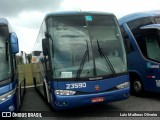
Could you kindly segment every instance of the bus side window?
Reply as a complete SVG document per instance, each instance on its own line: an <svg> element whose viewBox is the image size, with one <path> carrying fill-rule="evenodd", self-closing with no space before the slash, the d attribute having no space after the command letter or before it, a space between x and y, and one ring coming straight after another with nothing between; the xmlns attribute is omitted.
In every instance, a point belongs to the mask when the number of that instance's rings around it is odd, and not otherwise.
<svg viewBox="0 0 160 120"><path fill-rule="evenodd" d="M124 42L127 53L130 53L134 51L133 47L129 39L129 37L125 30L123 26L120 26L121 31Z"/></svg>

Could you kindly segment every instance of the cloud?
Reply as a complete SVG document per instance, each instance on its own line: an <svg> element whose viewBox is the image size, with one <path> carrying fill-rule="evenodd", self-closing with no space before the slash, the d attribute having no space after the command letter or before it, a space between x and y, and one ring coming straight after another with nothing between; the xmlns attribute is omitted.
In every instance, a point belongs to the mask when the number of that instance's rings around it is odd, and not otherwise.
<svg viewBox="0 0 160 120"><path fill-rule="evenodd" d="M9 0L5 0L0 2L0 17L4 17L8 20L12 27L14 31L17 35L19 39L19 41L20 51L24 51L28 53L30 53L31 52L36 40L39 30L45 15L50 12L58 11L60 9L60 5L63 0L15 0L13 1Z"/></svg>
<svg viewBox="0 0 160 120"><path fill-rule="evenodd" d="M1 0L0 5L0 17L4 17L8 19L14 31L16 32L19 39L20 49L28 53L30 53L31 52L36 40L43 19L47 12L48 13L49 13L62 10L74 10L81 11L79 10L86 11L100 11L109 12L113 13L119 18L127 14L133 13L136 12L154 10L160 9L159 4L160 6L160 0Z"/></svg>
<svg viewBox="0 0 160 120"><path fill-rule="evenodd" d="M20 13L17 17L8 18L9 21L14 31L14 33L15 31L17 35L19 39L19 41L20 51L24 51L28 53L30 53L31 52L37 36L41 25L44 17L45 15L45 13L36 11L31 11L33 12L24 12Z"/></svg>
<svg viewBox="0 0 160 120"><path fill-rule="evenodd" d="M0 15L3 16L8 16L12 17L13 15L13 17L17 15L22 12L27 11L29 12L34 11L40 11L42 12L52 10L56 10L58 9L60 4L63 0L1 0L0 5Z"/></svg>
<svg viewBox="0 0 160 120"><path fill-rule="evenodd" d="M114 13L118 18L124 16L124 15L136 12L144 11L155 10L160 9L159 4L160 6L160 1L158 0L63 0L65 1L61 3L61 7L62 7L67 10L76 10L81 11L79 10L86 11L101 11Z"/></svg>
<svg viewBox="0 0 160 120"><path fill-rule="evenodd" d="M33 11L31 12L22 12L16 17L9 18L9 19L11 23L12 24L18 26L30 28L35 29L39 28L41 23L42 23L42 21L46 13L45 12Z"/></svg>
<svg viewBox="0 0 160 120"><path fill-rule="evenodd" d="M31 53L32 50L35 43L36 39L37 36L39 31L37 29L27 28L23 27L25 28L18 28L17 36L19 36L19 45L20 51L25 51L23 52ZM24 31L21 31L22 30Z"/></svg>

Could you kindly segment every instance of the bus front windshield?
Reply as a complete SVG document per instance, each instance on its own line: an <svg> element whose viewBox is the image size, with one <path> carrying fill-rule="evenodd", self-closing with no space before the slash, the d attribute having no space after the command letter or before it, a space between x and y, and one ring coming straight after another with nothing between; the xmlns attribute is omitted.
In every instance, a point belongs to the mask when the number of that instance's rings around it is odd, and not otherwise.
<svg viewBox="0 0 160 120"><path fill-rule="evenodd" d="M50 45L51 57L53 72L53 78L76 78L79 73L79 77L91 77L102 76L120 73L126 72L127 68L126 61L125 49L124 48L120 31L113 15L85 15L87 16L80 15L76 15L72 16L57 16L48 18L47 23L49 37L48 37Z"/></svg>
<svg viewBox="0 0 160 120"><path fill-rule="evenodd" d="M8 56L8 61L6 56L8 53L6 55L6 42L8 35L8 33L7 26L0 26L0 81L1 81L9 77L11 73L11 69L9 63L9 59L10 59Z"/></svg>

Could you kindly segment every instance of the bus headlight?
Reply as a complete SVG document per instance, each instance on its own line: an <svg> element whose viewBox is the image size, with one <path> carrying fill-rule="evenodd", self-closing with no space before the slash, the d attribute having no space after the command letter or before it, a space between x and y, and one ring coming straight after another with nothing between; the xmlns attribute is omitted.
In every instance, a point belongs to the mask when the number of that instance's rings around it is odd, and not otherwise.
<svg viewBox="0 0 160 120"><path fill-rule="evenodd" d="M130 83L129 82L125 82L121 84L116 86L118 89L122 89L128 87L129 87Z"/></svg>
<svg viewBox="0 0 160 120"><path fill-rule="evenodd" d="M15 89L4 94L0 96L0 102L2 102L6 100L12 96L16 91L16 87Z"/></svg>
<svg viewBox="0 0 160 120"><path fill-rule="evenodd" d="M76 92L77 91L67 90L55 90L55 94L58 95L74 95Z"/></svg>

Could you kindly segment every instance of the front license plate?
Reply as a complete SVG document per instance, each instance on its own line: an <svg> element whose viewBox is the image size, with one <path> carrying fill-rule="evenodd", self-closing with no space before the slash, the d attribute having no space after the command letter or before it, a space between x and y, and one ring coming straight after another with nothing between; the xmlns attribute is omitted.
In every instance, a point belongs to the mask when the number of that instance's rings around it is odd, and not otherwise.
<svg viewBox="0 0 160 120"><path fill-rule="evenodd" d="M101 102L105 101L104 100L104 97L96 97L98 98L93 98L91 99L92 103Z"/></svg>

